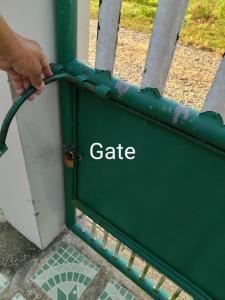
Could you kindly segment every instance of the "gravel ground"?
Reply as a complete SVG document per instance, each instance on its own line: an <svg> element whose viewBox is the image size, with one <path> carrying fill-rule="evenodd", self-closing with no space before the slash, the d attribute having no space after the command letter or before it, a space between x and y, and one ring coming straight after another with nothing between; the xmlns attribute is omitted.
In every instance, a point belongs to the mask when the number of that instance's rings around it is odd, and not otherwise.
<svg viewBox="0 0 225 300"><path fill-rule="evenodd" d="M165 95L195 109L200 110L201 108L221 59L220 55L210 52L205 51L188 46L184 46L178 45L168 79L165 91ZM120 31L117 52L115 71L115 76L134 84L140 85L142 75L144 68L145 60L149 42L149 37L148 35L121 28ZM92 19L90 26L90 37L89 60L89 65L94 66L95 58L96 36L97 22Z"/></svg>

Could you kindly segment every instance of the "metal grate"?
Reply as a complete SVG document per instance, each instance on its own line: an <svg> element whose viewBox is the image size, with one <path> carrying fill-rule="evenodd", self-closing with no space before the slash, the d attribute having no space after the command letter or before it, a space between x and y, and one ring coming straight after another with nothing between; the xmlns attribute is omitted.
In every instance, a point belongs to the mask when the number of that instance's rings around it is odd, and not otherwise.
<svg viewBox="0 0 225 300"><path fill-rule="evenodd" d="M122 244L119 240L109 233L99 225L81 211L77 209L76 212L76 219L81 228L81 233L89 233L91 241L100 241L103 250L109 249L112 254L113 259L123 258L126 262L126 266L127 271L138 270L139 274L139 278L140 282L142 281L149 280L152 284L152 293L157 297L158 292L164 291L164 293L168 295L167 300L173 300L177 299L182 300L192 300L193 298L168 278L164 275L159 272L130 249L126 245Z"/></svg>

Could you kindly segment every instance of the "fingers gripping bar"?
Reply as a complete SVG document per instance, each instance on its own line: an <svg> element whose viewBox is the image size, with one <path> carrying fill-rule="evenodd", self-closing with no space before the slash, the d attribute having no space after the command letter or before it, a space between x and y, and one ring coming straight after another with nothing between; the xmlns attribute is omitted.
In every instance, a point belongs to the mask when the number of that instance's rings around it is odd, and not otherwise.
<svg viewBox="0 0 225 300"><path fill-rule="evenodd" d="M30 96L36 92L36 88L32 86L29 87L29 88L24 91L22 95L17 98L15 102L11 107L8 112L3 121L0 132L0 157L7 151L6 140L7 134L11 123L15 115L20 108L23 104ZM67 74L63 71L63 69L62 65L56 64L50 64L51 68L53 72L53 76L47 77L43 80L45 84L46 85L47 85L55 81L58 81L65 78Z"/></svg>

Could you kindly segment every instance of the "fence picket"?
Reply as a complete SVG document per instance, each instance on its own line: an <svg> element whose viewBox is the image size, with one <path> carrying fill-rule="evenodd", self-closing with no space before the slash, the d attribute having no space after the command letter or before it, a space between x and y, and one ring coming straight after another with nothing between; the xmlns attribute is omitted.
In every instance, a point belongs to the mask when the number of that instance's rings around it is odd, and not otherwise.
<svg viewBox="0 0 225 300"><path fill-rule="evenodd" d="M225 56L224 56L221 62L211 87L209 91L201 111L203 112L208 111L213 111L218 113L219 112L225 123Z"/></svg>
<svg viewBox="0 0 225 300"><path fill-rule="evenodd" d="M189 0L160 0L159 2L154 24L153 30L145 65L145 69L142 80L141 88L157 88L161 94L163 93L170 68L176 47L176 43L178 39L180 30L184 19Z"/></svg>
<svg viewBox="0 0 225 300"><path fill-rule="evenodd" d="M96 63L95 65L96 69L107 71L111 71L113 73L115 61L117 44L120 19L120 16L122 0L101 0L99 9L98 32L97 36L96 57Z"/></svg>

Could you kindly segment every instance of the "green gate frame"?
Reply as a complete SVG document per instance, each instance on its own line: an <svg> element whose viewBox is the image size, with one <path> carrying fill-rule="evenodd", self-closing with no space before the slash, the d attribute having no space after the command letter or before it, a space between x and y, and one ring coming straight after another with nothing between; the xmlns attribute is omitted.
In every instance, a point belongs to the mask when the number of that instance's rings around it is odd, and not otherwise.
<svg viewBox="0 0 225 300"><path fill-rule="evenodd" d="M200 114L194 110L161 96L156 89L140 90L136 87L112 77L110 73L92 69L76 61L77 21L76 11L77 1L56 0L56 10L58 61L63 64L53 66L54 76L45 80L46 84L59 79L62 131L64 159L66 218L67 227L87 243L155 299L169 300L169 296L163 289L155 290L153 282L147 278L140 277L140 272L134 268L128 268L127 263L123 258L114 256L111 249L106 249L102 241L93 239L90 232L83 232L81 226L75 222L76 207L138 255L180 286L197 300L223 300L225 289L221 278L225 278L225 221L224 217L225 205L224 175L225 163L225 133L223 121L218 114L210 112ZM97 161L92 159L89 154L90 145L95 142L114 146L121 142L124 146L134 146L136 150L136 159L131 161L119 160L109 161L105 159ZM0 133L0 156L6 151L5 140L11 120L19 108L35 89L30 87L13 106L6 117Z"/></svg>

